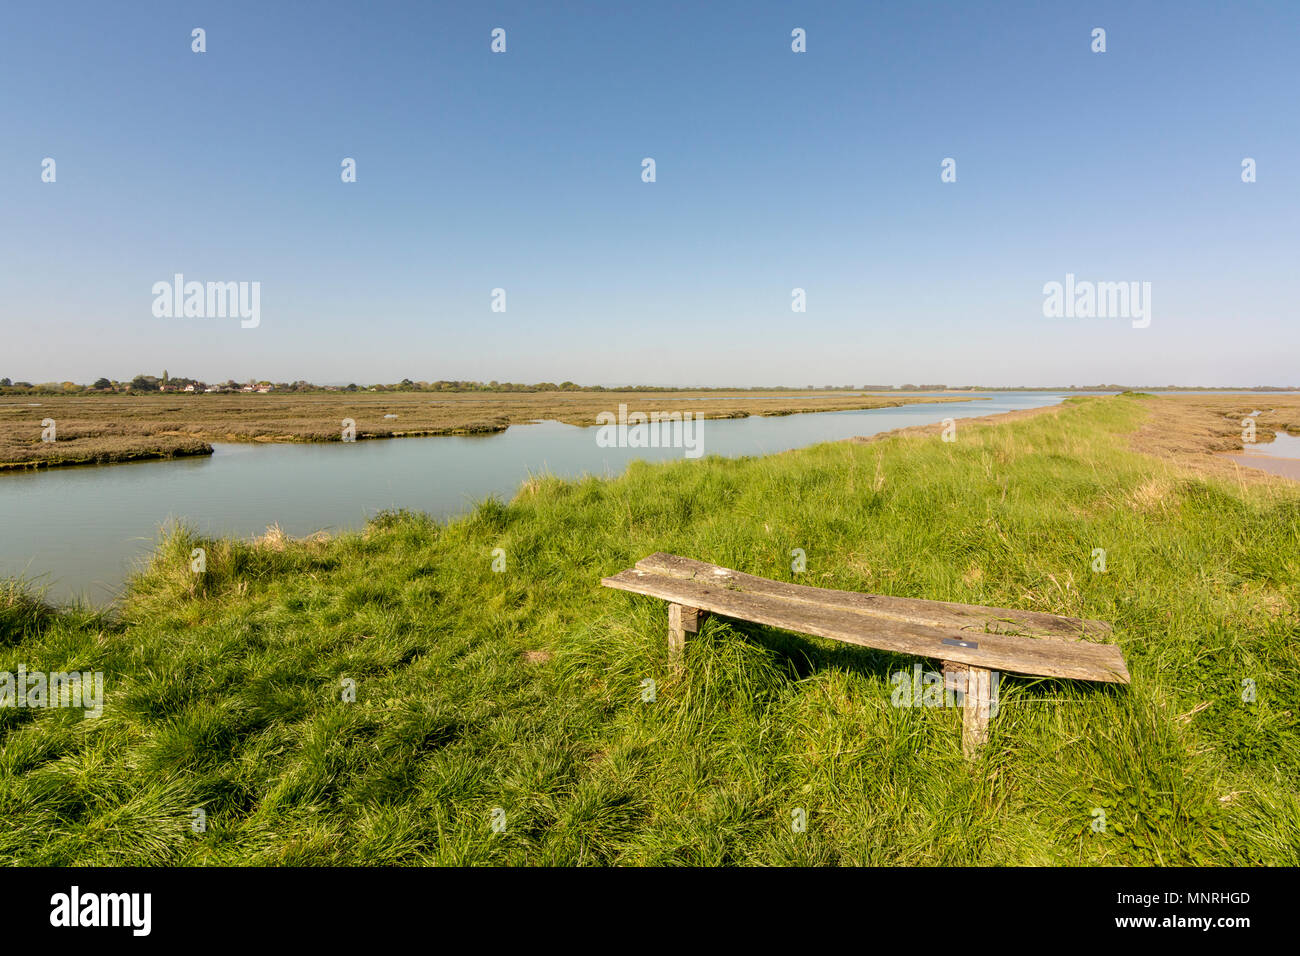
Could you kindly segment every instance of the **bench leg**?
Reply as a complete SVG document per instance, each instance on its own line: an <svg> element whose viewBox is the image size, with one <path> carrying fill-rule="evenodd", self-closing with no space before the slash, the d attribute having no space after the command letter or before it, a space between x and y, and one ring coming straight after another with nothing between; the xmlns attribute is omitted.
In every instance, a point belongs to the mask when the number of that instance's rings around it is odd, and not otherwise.
<svg viewBox="0 0 1300 956"><path fill-rule="evenodd" d="M669 617L669 629L668 640L670 657L679 670L684 662L686 634L698 632L701 613L698 609L671 602L668 607Z"/></svg>
<svg viewBox="0 0 1300 956"><path fill-rule="evenodd" d="M945 660L943 664L945 685L963 692L963 719L962 742L963 755L972 760L987 741L993 689L991 670Z"/></svg>

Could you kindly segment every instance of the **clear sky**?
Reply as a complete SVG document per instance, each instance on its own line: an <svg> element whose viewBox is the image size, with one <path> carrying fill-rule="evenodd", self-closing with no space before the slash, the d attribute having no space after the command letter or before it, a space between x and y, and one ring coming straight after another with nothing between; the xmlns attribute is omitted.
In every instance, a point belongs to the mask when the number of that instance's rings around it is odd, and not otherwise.
<svg viewBox="0 0 1300 956"><path fill-rule="evenodd" d="M1296 3L633 3L95 2L5 5L0 56L0 375L37 382L157 374L330 382L459 379L677 384L1291 384L1300 382L1300 6ZM244 330L237 319L154 317L152 286L178 273L188 280L261 282L260 326ZM1151 282L1151 321L1043 317L1043 286L1070 273L1082 280ZM1242 158L1256 159L1258 182L1242 183ZM357 183L340 181L343 158L357 160ZM956 159L957 182L939 181L943 158ZM791 52L793 28L806 29L807 53ZM1106 53L1091 52L1093 27L1106 29ZM205 29L207 53L192 53L192 28ZM505 288L507 312L491 312L492 289ZM791 312L794 287L806 289L807 312ZM495 27L506 29L506 53L490 52ZM642 158L655 159L657 182L642 182ZM41 182L43 158L56 160L56 182Z"/></svg>

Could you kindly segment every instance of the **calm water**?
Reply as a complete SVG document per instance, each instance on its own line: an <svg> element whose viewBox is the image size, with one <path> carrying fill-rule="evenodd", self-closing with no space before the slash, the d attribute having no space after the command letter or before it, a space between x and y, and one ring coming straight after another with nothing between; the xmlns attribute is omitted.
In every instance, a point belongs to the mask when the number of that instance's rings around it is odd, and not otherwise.
<svg viewBox="0 0 1300 956"><path fill-rule="evenodd" d="M277 523L294 537L325 529L355 528L380 509L401 507L445 517L463 512L475 501L493 493L507 500L530 474L549 473L567 477L618 474L634 457L652 460L683 457L683 450L599 448L596 429L547 422L516 426L491 436L411 438L350 443L261 445L218 444L212 457L0 474L0 577L25 576L46 585L56 601L80 596L99 605L115 597L128 574L148 555L160 527L172 519L182 519L204 534L250 537ZM993 394L984 400L869 410L709 421L701 425L704 455L759 455L913 425L1056 404L1065 396L1060 393Z"/></svg>
<svg viewBox="0 0 1300 956"><path fill-rule="evenodd" d="M1244 445L1242 453L1228 456L1243 465L1259 469L1300 481L1300 438L1279 431L1272 442L1260 442Z"/></svg>

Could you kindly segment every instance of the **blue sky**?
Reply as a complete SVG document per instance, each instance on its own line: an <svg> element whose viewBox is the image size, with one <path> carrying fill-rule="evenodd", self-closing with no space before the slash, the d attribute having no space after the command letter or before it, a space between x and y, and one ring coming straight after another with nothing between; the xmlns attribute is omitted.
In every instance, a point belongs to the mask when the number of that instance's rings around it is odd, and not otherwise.
<svg viewBox="0 0 1300 956"><path fill-rule="evenodd" d="M158 374L353 382L450 379L664 384L1073 383L1288 384L1300 382L1300 187L1292 170L1300 154L1300 9L1293 3L704 3L101 3L10 4L0 38L0 376L37 381ZM151 287L179 272L191 280L261 282L261 325L251 330L228 318L155 318ZM1043 318L1043 284L1065 278L1152 283L1152 321ZM357 159L357 183L340 182L342 158ZM506 29L507 53L489 51L492 28ZM944 157L957 160L957 183L939 182ZM1090 51L1092 28L1106 28L1107 53ZM807 53L790 51L792 28L807 30ZM1258 182L1241 182L1242 158L1257 160ZM206 29L207 53L191 52L192 28ZM792 288L806 289L807 313L791 312ZM507 312L490 311L492 289L506 289ZM642 158L655 158L657 182L641 182ZM43 158L57 160L57 182L41 182Z"/></svg>

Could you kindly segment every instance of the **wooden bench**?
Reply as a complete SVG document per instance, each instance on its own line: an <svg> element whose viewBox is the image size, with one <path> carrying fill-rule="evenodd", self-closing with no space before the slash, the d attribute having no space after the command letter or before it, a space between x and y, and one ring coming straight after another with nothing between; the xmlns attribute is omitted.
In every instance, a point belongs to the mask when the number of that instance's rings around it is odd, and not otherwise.
<svg viewBox="0 0 1300 956"><path fill-rule="evenodd" d="M863 646L942 660L946 687L962 692L964 753L971 757L987 739L993 672L1129 684L1130 677L1119 648L1107 642L1113 635L1109 623L1043 613L825 589L770 580L675 555L656 553L638 562L635 567L602 580L602 585L669 601L669 650L680 668L687 634L697 632L701 614L709 613Z"/></svg>

